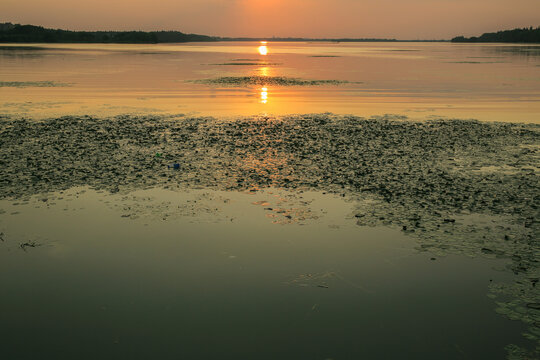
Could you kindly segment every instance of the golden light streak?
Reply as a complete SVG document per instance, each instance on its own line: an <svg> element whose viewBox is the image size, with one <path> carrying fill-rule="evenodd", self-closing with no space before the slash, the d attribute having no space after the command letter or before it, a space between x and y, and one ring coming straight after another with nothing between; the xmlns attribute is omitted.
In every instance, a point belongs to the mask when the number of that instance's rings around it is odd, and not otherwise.
<svg viewBox="0 0 540 360"><path fill-rule="evenodd" d="M268 101L268 88L262 86L260 94L261 103L266 104Z"/></svg>
<svg viewBox="0 0 540 360"><path fill-rule="evenodd" d="M260 76L262 76L266 77L270 76L270 68L268 67L262 67L258 69L260 72Z"/></svg>

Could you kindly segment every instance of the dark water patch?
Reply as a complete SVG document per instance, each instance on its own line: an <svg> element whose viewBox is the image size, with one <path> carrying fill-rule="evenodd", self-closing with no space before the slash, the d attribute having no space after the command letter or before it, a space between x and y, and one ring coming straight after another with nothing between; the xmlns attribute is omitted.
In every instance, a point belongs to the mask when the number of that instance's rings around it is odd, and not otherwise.
<svg viewBox="0 0 540 360"><path fill-rule="evenodd" d="M5 244L1 243L3 295L0 300L3 309L10 309L3 318L4 353L10 358L52 357L69 352L68 358L80 351L79 344L98 333L91 357L98 357L115 347L134 358L142 358L159 353L158 358L220 358L261 358L259 349L269 346L283 359L324 358L350 358L389 359L400 358L429 359L434 352L444 359L459 359L464 352L475 359L504 359L504 344L511 341L520 344L521 324L507 321L492 311L493 302L484 296L489 278L504 280L513 278L489 268L503 261L473 260L455 256L429 261L429 255L415 253L409 240L398 232L388 229L354 228L353 221L344 218L354 205L330 194L322 196L307 192L264 189L253 194L210 191L206 189L173 192L159 189L112 195L74 187L66 192L33 198L21 210L19 222L1 222L2 230L8 234ZM313 202L306 206L322 215L305 226L275 226L262 216L265 199L275 210L277 201L290 205L291 198L301 202ZM210 329L219 342L211 347L214 351L200 355ZM388 329L397 334L411 334L395 339L393 347L384 347L388 340ZM23 251L18 244L33 242L44 245ZM178 347L165 347L180 337L188 339ZM246 348L246 340L254 330L257 341ZM28 338L36 339L38 346L22 346ZM166 208L171 217L160 219L162 205ZM232 337L219 336L228 331L235 331ZM142 355L133 356L134 345ZM319 341L324 347L311 350ZM4 201L1 208L12 208ZM107 329L104 334L93 329Z"/></svg>
<svg viewBox="0 0 540 360"><path fill-rule="evenodd" d="M193 82L202 84L213 85L236 86L259 85L293 86L307 86L330 85L337 85L350 83L348 81L338 80L310 80L295 78L276 76L243 76L241 77L223 77L208 79L194 80Z"/></svg>
<svg viewBox="0 0 540 360"><path fill-rule="evenodd" d="M495 54L501 56L507 56L527 58L532 58L540 56L540 46L501 46L485 47L481 47L482 51Z"/></svg>
<svg viewBox="0 0 540 360"><path fill-rule="evenodd" d="M70 84L51 81L10 81L12 82L4 81L0 81L0 87L14 87L18 88L35 87L67 87L72 85Z"/></svg>
<svg viewBox="0 0 540 360"><path fill-rule="evenodd" d="M333 58L340 57L342 56L334 55L311 55L308 57L319 58Z"/></svg>

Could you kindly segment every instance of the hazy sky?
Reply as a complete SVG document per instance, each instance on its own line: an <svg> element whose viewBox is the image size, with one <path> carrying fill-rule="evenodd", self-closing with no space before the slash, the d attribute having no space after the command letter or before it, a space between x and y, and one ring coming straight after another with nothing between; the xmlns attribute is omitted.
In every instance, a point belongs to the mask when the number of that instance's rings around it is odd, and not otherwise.
<svg viewBox="0 0 540 360"><path fill-rule="evenodd" d="M77 30L179 30L185 32L224 36L251 36L354 37L369 37L407 39L442 39L460 35L474 35L501 29L530 26L540 26L540 0L0 0L0 22L9 22L40 25L50 27Z"/></svg>

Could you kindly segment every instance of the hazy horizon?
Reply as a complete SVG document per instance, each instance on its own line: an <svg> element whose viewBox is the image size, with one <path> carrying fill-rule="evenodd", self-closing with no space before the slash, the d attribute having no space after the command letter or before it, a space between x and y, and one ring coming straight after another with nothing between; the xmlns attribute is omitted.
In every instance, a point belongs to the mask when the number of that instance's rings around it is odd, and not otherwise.
<svg viewBox="0 0 540 360"><path fill-rule="evenodd" d="M297 37L330 38L347 37L358 38L433 39L448 39L459 35L472 36L500 30L540 25L540 2L536 0L517 0L511 3L505 0L402 0L398 2L391 0L367 0L363 1L349 0L266 0L156 0L152 2L140 0L123 0L111 1L99 0L77 2L76 7L68 0L51 0L44 3L39 0L28 0L24 2L12 0L3 0L0 5L1 21L72 30L116 30L120 31L137 30L147 31L158 30L175 30L184 32L227 37Z"/></svg>

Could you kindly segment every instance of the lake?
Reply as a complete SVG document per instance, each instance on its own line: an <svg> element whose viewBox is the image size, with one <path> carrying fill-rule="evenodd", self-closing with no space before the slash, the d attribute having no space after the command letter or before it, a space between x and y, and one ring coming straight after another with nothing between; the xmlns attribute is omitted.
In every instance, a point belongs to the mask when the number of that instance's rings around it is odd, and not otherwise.
<svg viewBox="0 0 540 360"><path fill-rule="evenodd" d="M405 115L414 119L424 119L432 117L473 118L485 121L540 122L540 46L507 44L399 43L276 43L226 42L220 43L162 44L150 45L86 44L25 44L13 49L12 45L0 47L0 79L5 83L0 89L0 110L4 113L45 117L66 114L92 114L102 116L129 113L200 114L220 117L240 115L310 113L328 112L364 116L391 114ZM283 77L310 80L335 80L348 82L335 85L301 86L278 86L271 84L198 84L191 81L225 77ZM261 45L267 47L264 53L259 52Z"/></svg>
<svg viewBox="0 0 540 360"><path fill-rule="evenodd" d="M540 347L540 221L540 46L507 44L225 42L145 45L117 44L20 44L0 46L0 319L1 357L7 359L118 359L467 359L537 359Z"/></svg>

